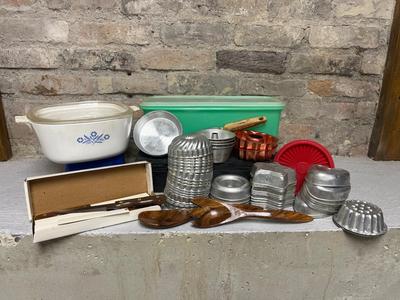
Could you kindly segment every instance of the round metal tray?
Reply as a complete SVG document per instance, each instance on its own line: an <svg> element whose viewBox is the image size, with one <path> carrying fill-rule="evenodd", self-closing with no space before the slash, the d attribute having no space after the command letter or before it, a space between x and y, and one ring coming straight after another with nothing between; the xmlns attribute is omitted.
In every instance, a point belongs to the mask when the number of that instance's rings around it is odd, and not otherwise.
<svg viewBox="0 0 400 300"><path fill-rule="evenodd" d="M141 151L152 156L162 156L168 154L168 148L174 138L182 134L183 130L180 121L172 114L166 111L153 111L141 117L135 125L133 133L134 142Z"/></svg>

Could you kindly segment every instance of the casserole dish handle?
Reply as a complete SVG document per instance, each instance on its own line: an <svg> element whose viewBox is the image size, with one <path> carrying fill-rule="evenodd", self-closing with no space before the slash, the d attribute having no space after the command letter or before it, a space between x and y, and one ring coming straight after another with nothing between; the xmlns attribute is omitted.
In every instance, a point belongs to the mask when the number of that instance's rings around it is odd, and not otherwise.
<svg viewBox="0 0 400 300"><path fill-rule="evenodd" d="M21 123L25 124L30 128L32 129L32 127L31 123L27 117L25 116L15 116L15 122L17 123Z"/></svg>
<svg viewBox="0 0 400 300"><path fill-rule="evenodd" d="M133 105L132 105L129 106L134 112L142 110L137 106Z"/></svg>

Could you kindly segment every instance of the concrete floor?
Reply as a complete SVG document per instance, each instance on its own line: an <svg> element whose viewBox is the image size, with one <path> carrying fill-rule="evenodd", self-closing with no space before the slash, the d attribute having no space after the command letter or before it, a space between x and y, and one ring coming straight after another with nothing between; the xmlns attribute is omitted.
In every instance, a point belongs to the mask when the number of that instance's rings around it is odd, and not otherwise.
<svg viewBox="0 0 400 300"><path fill-rule="evenodd" d="M287 225L264 222L241 222L205 230L195 229L188 224L174 229L158 231L146 229L137 222L114 226L39 244L32 244L30 224L27 217L23 189L23 181L25 177L62 171L60 167L45 160L10 161L0 164L0 299L225 299L399 299L400 285L400 207L399 193L400 162L375 162L365 158L348 158L336 157L335 161L338 167L346 168L351 172L352 190L350 198L374 202L383 209L386 222L390 229L385 236L375 239L361 239L345 234L334 225L329 217L306 224Z"/></svg>

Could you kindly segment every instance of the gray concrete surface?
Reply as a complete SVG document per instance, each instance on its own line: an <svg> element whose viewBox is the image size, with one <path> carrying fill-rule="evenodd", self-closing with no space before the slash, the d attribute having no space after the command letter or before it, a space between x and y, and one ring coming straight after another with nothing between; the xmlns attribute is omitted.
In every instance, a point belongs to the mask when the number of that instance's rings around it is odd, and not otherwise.
<svg viewBox="0 0 400 300"><path fill-rule="evenodd" d="M361 239L350 236L337 229L328 217L308 224L288 225L263 222L242 222L206 230L199 230L187 225L171 230L157 231L146 229L136 222L115 226L39 244L33 244L26 212L22 184L24 177L61 171L60 167L43 160L12 161L0 164L0 299L308 299L399 299L400 287L400 206L398 198L400 187L398 180L400 173L400 162L375 162L365 158L348 158L336 157L337 166L346 168L351 172L352 180L351 197L374 202L383 208L389 231L385 236L375 239Z"/></svg>
<svg viewBox="0 0 400 300"><path fill-rule="evenodd" d="M307 300L334 299L338 300L399 299L400 289L400 229L393 229L380 239L368 240L355 239L340 232L282 233L267 232L241 233L166 233L110 235L81 235L48 242L40 245L32 244L30 238L24 238L14 246L0 247L0 299L164 299L199 299L203 300L242 299Z"/></svg>
<svg viewBox="0 0 400 300"><path fill-rule="evenodd" d="M335 164L350 171L352 187L349 199L358 199L373 202L383 209L386 222L390 228L400 228L400 186L399 182L400 174L400 162L376 162L364 157L347 158L343 157L335 157ZM23 182L26 177L58 172L62 171L62 167L52 163L45 159L39 160L23 160L0 163L0 232L22 235L31 234L31 227L27 217L23 186ZM337 227L331 222L330 217L305 224L279 224L262 222L246 221L206 230L193 228L189 224L173 229L166 230L165 232L214 232L218 233L225 232L284 232L325 231L338 231ZM91 234L118 234L151 233L155 231L146 228L135 222L93 231Z"/></svg>

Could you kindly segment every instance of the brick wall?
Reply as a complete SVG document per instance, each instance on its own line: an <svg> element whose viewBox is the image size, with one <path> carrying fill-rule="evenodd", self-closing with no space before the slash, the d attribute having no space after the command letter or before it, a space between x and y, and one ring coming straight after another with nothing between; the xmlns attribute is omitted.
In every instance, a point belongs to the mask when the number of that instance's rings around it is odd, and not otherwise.
<svg viewBox="0 0 400 300"><path fill-rule="evenodd" d="M321 141L337 155L365 155L376 109L389 36L394 0L152 0L0 0L0 84L15 157L34 156L40 153L36 138L26 127L13 123L13 116L24 112L31 105L95 99L133 103L140 95L159 94L183 94L280 95L287 104L281 126L282 141L298 138L312 138Z"/></svg>

